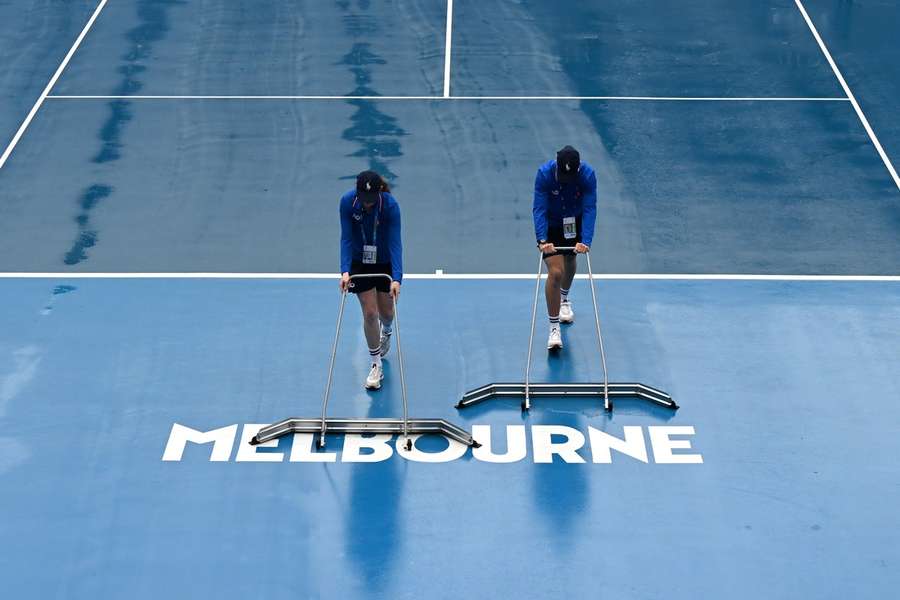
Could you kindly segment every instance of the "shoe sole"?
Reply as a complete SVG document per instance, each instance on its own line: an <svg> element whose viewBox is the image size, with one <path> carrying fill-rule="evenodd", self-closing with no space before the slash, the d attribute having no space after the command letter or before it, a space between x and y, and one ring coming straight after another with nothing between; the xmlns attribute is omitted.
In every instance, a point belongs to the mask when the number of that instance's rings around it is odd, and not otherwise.
<svg viewBox="0 0 900 600"><path fill-rule="evenodd" d="M557 350L561 350L564 346L561 344L548 344L547 349L550 351Z"/></svg>
<svg viewBox="0 0 900 600"><path fill-rule="evenodd" d="M565 324L570 324L574 323L574 317L563 319L565 318L560 317L560 323Z"/></svg>

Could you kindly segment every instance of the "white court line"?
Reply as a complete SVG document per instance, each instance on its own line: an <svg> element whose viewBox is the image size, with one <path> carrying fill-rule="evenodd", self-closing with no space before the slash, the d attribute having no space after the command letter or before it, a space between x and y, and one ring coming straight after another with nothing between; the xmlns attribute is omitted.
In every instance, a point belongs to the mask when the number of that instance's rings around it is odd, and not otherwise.
<svg viewBox="0 0 900 600"><path fill-rule="evenodd" d="M2 169L14 149L52 89L102 10L105 6L108 0L101 0L94 12L68 52L27 116L11 141L3 153L0 157L0 169Z"/></svg>
<svg viewBox="0 0 900 600"><path fill-rule="evenodd" d="M74 273L60 272L1 272L0 279L220 279L273 280L309 280L324 279L337 280L340 276L335 273L226 273L204 272L147 272L141 273L119 272L78 272ZM594 280L667 281L782 281L815 282L900 282L900 275L789 275L729 274L594 274ZM404 274L404 279L423 280L534 280L536 274L502 273L444 274L432 273ZM578 274L576 279L588 279L587 274Z"/></svg>
<svg viewBox="0 0 900 600"><path fill-rule="evenodd" d="M362 96L304 95L123 95L51 95L47 98L54 100L332 100L337 101L360 100L385 101L473 101L481 100L492 101L670 101L693 102L699 101L712 102L850 102L850 98L842 97L676 97L654 96Z"/></svg>
<svg viewBox="0 0 900 600"><path fill-rule="evenodd" d="M849 87L837 66L825 44L808 14L801 0L795 0L796 4L843 89L853 106L869 137L888 170L894 181L899 191L900 189L900 178L886 153L883 148Z"/></svg>
<svg viewBox="0 0 900 600"><path fill-rule="evenodd" d="M450 83L451 61L452 35L453 0L448 0L447 11L446 29L445 34L445 52L444 75L443 97L446 98L450 96Z"/></svg>

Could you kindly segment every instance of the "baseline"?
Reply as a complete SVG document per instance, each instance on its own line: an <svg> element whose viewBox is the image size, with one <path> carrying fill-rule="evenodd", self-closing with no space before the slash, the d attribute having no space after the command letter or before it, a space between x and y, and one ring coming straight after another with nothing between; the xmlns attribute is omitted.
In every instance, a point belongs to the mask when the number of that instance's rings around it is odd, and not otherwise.
<svg viewBox="0 0 900 600"><path fill-rule="evenodd" d="M216 279L281 280L338 280L341 276L336 273L261 273L187 272L0 272L0 279ZM808 282L900 282L900 275L808 275L786 274L594 274L594 280L651 281L785 281ZM534 280L534 275L521 273L450 273L436 272L405 274L403 279L420 280ZM575 279L588 280L587 274L577 274Z"/></svg>
<svg viewBox="0 0 900 600"><path fill-rule="evenodd" d="M334 100L338 101L361 100L384 101L471 101L476 100L499 101L665 101L688 102L700 101L713 102L850 102L850 98L830 97L678 97L656 96L396 96L360 95L340 96L318 95L131 95L50 95L47 99L56 100Z"/></svg>

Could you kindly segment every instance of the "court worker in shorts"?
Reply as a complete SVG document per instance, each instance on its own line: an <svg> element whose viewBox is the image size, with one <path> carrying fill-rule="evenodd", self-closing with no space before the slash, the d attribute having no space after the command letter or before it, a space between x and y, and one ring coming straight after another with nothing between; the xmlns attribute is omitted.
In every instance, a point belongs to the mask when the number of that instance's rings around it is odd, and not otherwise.
<svg viewBox="0 0 900 600"><path fill-rule="evenodd" d="M535 233L538 247L543 254L548 273L545 291L550 328L547 346L549 350L560 350L563 346L559 323L573 323L575 317L569 291L577 269L576 253L589 252L592 241L596 218L597 185L595 172L589 164L582 162L578 151L567 145L558 152L556 160L547 161L537 171L534 187L533 216ZM574 251L568 250L558 251L556 247L574 247Z"/></svg>
<svg viewBox="0 0 900 600"><path fill-rule="evenodd" d="M400 207L383 178L377 172L365 171L357 176L356 188L345 193L340 200L341 246L341 291L349 291L357 295L363 314L363 327L369 351L370 368L365 383L367 389L380 389L383 380L382 357L389 352L394 314L393 300L399 297L403 273ZM350 276L359 274L389 274L394 281L389 281L386 277L356 278L350 286Z"/></svg>

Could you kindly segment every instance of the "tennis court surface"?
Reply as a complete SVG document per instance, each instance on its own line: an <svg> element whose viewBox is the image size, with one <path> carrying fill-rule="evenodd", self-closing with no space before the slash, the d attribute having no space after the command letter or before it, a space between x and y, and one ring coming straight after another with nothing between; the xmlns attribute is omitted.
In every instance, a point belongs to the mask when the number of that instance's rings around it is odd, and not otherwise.
<svg viewBox="0 0 900 600"><path fill-rule="evenodd" d="M620 0L568 3L534 0L70 1L0 0L0 229L0 589L4 598L439 598L487 596L499 598L888 598L900 583L900 184L894 167L900 159L898 5L885 0ZM369 167L387 176L403 210L405 272L399 314L410 417L444 419L475 435L477 450L436 435L416 436L412 452L394 435L329 434L323 451L306 432L254 447L247 443L262 426L289 417L319 417L340 300L338 198ZM592 257L610 380L641 382L672 394L678 411L623 397L608 414L598 398L536 398L527 414L513 397L455 409L464 392L490 383L523 381L537 262L531 215L534 170L568 143L598 172L598 218ZM391 350L381 391L365 392L366 345L355 300L349 299L336 359L329 415L370 419L401 416L399 356ZM541 299L531 378L541 383L602 381L584 262L572 290L577 322L564 328L565 350L548 356Z"/></svg>

